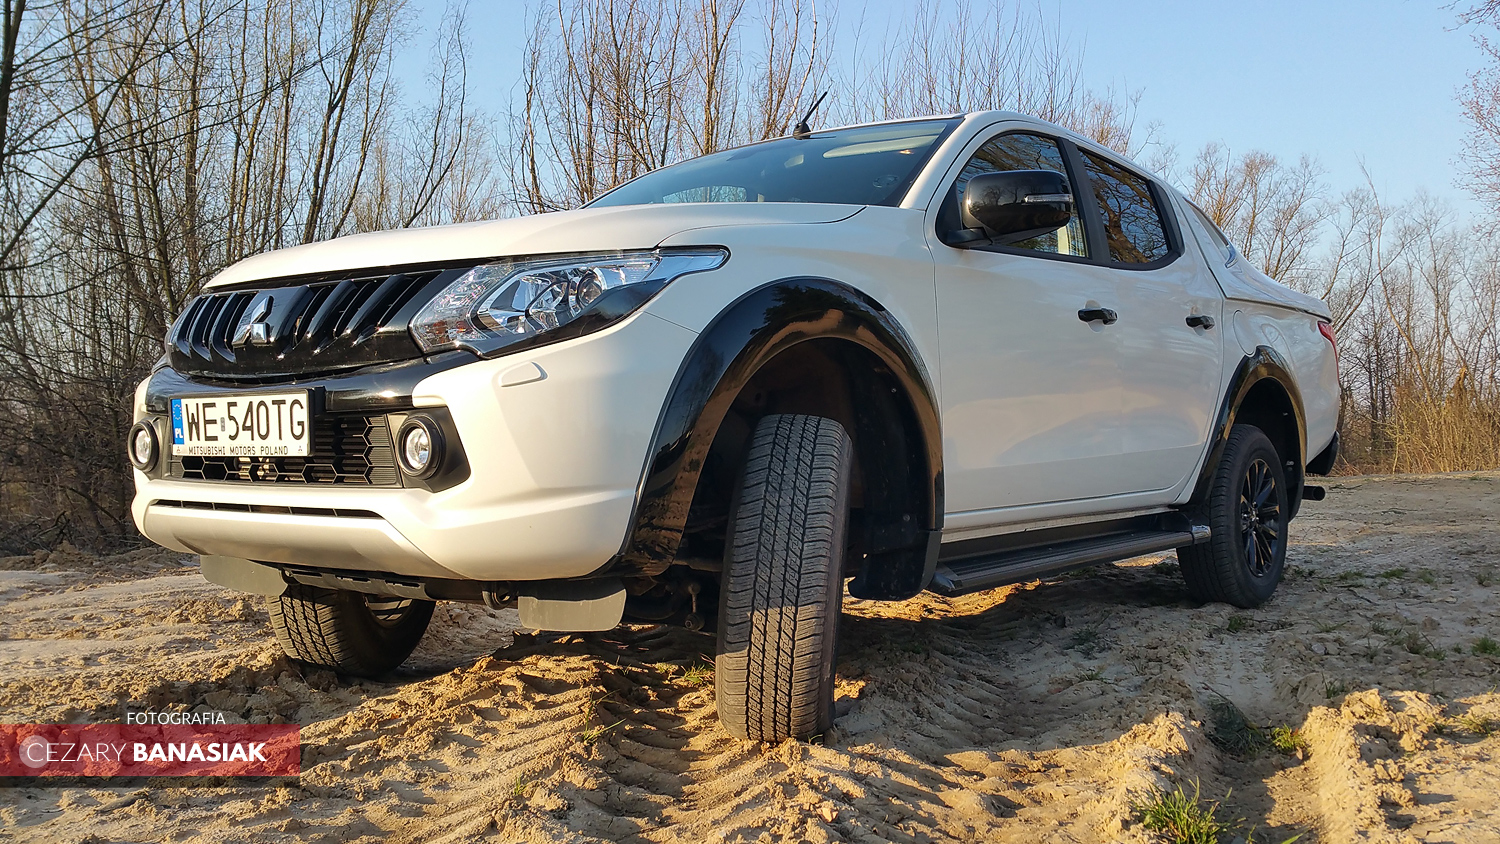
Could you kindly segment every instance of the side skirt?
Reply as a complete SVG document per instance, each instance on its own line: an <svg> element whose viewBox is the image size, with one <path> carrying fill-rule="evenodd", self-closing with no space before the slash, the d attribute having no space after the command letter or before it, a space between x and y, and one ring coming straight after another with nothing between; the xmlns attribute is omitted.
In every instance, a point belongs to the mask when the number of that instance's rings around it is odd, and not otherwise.
<svg viewBox="0 0 1500 844"><path fill-rule="evenodd" d="M1192 524L1182 513L1169 513L1079 525L944 544L929 590L949 597L1032 580L1090 566L1206 542L1211 535L1208 526Z"/></svg>

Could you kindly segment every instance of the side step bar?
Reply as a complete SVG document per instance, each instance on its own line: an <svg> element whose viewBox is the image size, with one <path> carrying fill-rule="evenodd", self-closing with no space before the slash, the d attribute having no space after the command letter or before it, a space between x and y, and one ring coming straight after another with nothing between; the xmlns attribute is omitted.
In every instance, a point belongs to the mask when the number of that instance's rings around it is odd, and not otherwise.
<svg viewBox="0 0 1500 844"><path fill-rule="evenodd" d="M1193 525L1181 530L1141 530L1004 551L990 555L967 557L939 563L929 587L931 591L950 597L1035 579L1093 565L1123 560L1138 556L1206 542L1211 535L1208 526Z"/></svg>

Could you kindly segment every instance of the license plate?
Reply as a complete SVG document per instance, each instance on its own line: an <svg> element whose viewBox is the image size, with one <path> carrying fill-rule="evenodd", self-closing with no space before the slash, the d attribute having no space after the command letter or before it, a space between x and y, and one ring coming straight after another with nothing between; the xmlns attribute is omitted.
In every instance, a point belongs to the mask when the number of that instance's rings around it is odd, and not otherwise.
<svg viewBox="0 0 1500 844"><path fill-rule="evenodd" d="M171 399L173 455L210 457L233 456L255 457L308 456L310 439L308 395L305 391L241 396L186 397Z"/></svg>

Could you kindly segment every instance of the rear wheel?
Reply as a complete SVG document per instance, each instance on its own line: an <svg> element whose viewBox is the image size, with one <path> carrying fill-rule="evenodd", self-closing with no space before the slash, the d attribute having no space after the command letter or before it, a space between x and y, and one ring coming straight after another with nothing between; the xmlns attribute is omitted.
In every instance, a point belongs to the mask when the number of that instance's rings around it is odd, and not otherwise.
<svg viewBox="0 0 1500 844"><path fill-rule="evenodd" d="M1213 530L1208 543L1178 549L1178 558L1190 593L1200 601L1218 601L1249 609L1269 601L1281 578L1285 559L1289 508L1288 492L1280 458L1272 443L1258 427L1238 424L1231 429L1230 436L1204 499L1195 509L1195 515Z"/></svg>
<svg viewBox="0 0 1500 844"><path fill-rule="evenodd" d="M850 437L835 420L805 415L772 415L761 420L753 434L728 533L716 663L717 706L722 723L736 737L764 741L811 737L831 726L836 649L835 644L843 590L842 569L846 539L853 458Z"/></svg>
<svg viewBox="0 0 1500 844"><path fill-rule="evenodd" d="M341 674L362 677L376 677L395 669L411 654L425 632L435 607L435 602L370 595L291 583L283 596L269 600L269 616L278 643L286 655L305 664L331 669Z"/></svg>

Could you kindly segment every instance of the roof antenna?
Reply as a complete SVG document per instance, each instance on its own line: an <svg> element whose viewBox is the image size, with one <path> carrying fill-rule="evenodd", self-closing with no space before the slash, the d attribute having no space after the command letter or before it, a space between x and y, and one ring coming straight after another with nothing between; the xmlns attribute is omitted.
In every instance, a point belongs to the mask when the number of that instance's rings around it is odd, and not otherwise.
<svg viewBox="0 0 1500 844"><path fill-rule="evenodd" d="M812 130L808 122L811 117L821 104L828 94L829 90L825 90L802 119L794 127L792 131L792 137L796 139L806 139L812 136Z"/></svg>

